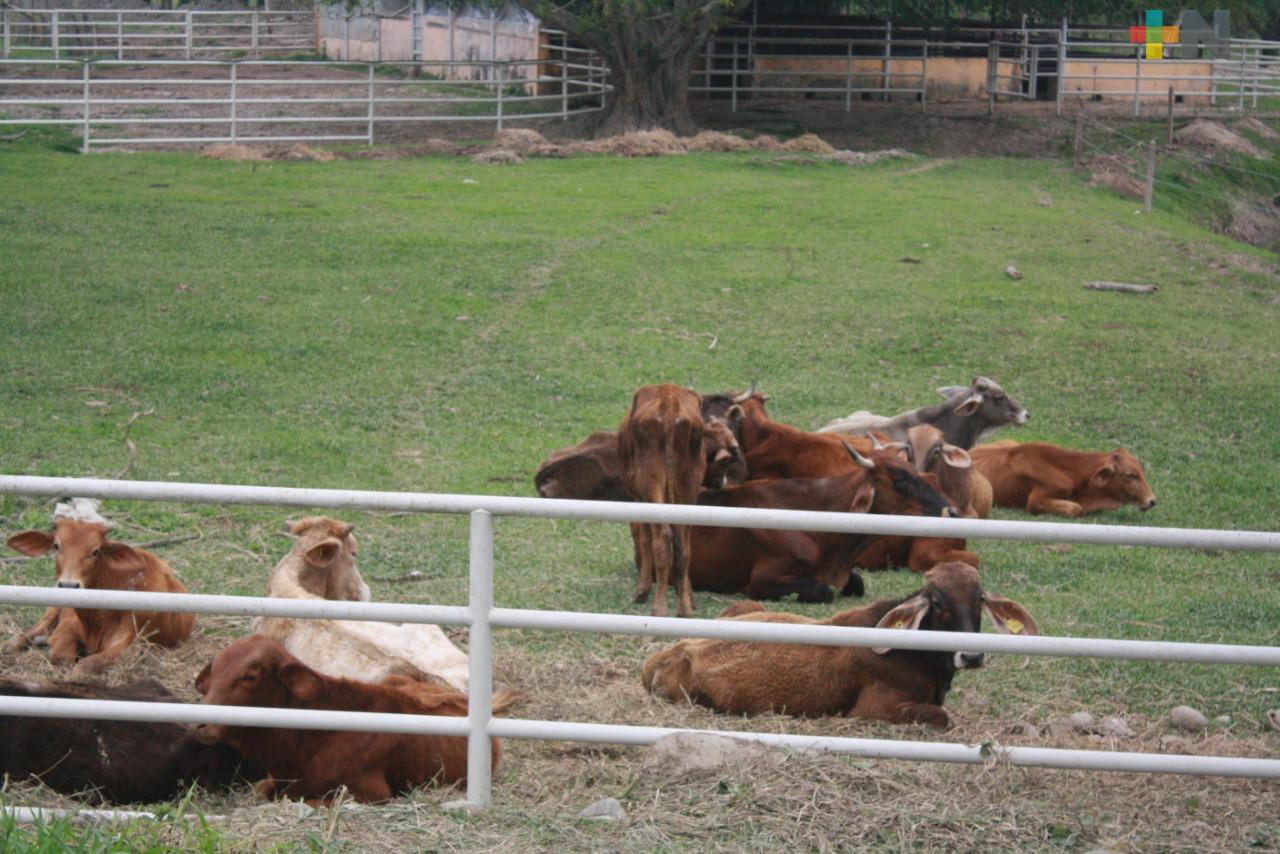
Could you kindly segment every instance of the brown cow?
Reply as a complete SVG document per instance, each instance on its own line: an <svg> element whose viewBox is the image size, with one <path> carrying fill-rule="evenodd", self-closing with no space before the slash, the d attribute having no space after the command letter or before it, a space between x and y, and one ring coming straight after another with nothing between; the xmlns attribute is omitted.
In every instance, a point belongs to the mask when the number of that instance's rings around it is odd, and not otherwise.
<svg viewBox="0 0 1280 854"><path fill-rule="evenodd" d="M194 783L209 791L230 789L234 784L248 784L262 776L262 770L228 745L203 745L183 726L167 723L85 720L74 718L57 719L0 715L0 774L16 780L32 777L55 791L69 794L86 793L106 803L154 803L178 796ZM143 680L116 687L76 682L44 683L0 678L0 696L176 703L180 700L155 680Z"/></svg>
<svg viewBox="0 0 1280 854"><path fill-rule="evenodd" d="M842 595L862 595L862 578L850 570L854 554L875 536L727 527L697 526L693 527L690 575L694 589L731 593L744 591L754 599L777 599L794 592L801 602L831 602L831 585L841 588ZM894 450L880 449L865 457L850 449L846 451L859 465L853 471L830 478L807 479L755 480L726 490L703 492L698 504L705 506L775 508L829 512L864 512L905 515L953 516L957 513L948 500L915 473Z"/></svg>
<svg viewBox="0 0 1280 854"><path fill-rule="evenodd" d="M995 505L1038 513L1051 513L1075 518L1099 510L1118 508L1132 502L1145 512L1156 505L1156 496L1147 482L1141 463L1127 450L1118 448L1111 452L1078 452L1039 442L1022 443L1004 441L978 447L970 452L977 470L990 481Z"/></svg>
<svg viewBox="0 0 1280 854"><path fill-rule="evenodd" d="M907 442L911 450L911 457L918 471L936 476L944 494L954 502L961 515L967 518L987 518L991 505L991 490L989 482L975 471L969 453L963 449L946 442L941 430L931 425L920 425L909 429Z"/></svg>
<svg viewBox="0 0 1280 854"><path fill-rule="evenodd" d="M811 433L771 420L764 408L767 396L755 393L740 396L740 438L748 468L753 478L801 478L828 477L849 472L857 468L844 447L846 441L865 456L877 446L873 438L849 437L834 433ZM857 556L856 563L860 568L875 569L903 566L921 572L940 562L961 561L978 567L980 559L976 553L967 551L965 540L956 538L914 538L881 536L873 539Z"/></svg>
<svg viewBox="0 0 1280 854"><path fill-rule="evenodd" d="M701 400L695 392L672 385L658 385L639 388L619 428L618 443L619 460L626 488L637 501L671 504L695 504L708 465L703 450L707 431L701 413ZM690 581L687 571L690 543L687 525L632 524L638 559L639 575L634 601L645 601L656 580L657 586L653 614L666 616L668 583L677 587L677 615L690 617L694 611Z"/></svg>
<svg viewBox="0 0 1280 854"><path fill-rule="evenodd" d="M165 561L151 553L107 538L107 525L62 518L55 521L53 534L33 530L14 535L7 540L9 547L29 556L41 556L51 551L55 553L56 583L59 588L73 588L181 593L188 592ZM191 636L195 615L185 614L61 608L50 608L36 625L7 644L4 652L15 652L26 648L38 636L47 635L53 664L72 664L82 648L86 655L75 667L73 676L98 673L110 667L138 636L164 646L173 646Z"/></svg>
<svg viewBox="0 0 1280 854"><path fill-rule="evenodd" d="M804 717L842 715L904 723L923 723L945 728L951 722L942 705L957 670L981 667L985 656L979 653L901 650L763 643L686 638L648 658L641 677L646 690L676 703L686 699L719 711L736 714L783 713ZM741 602L731 607L732 620L966 632L979 632L982 613L986 613L1001 633L1038 634L1036 623L1018 603L984 593L977 571L965 563L947 563L927 571L923 588L906 599L883 600L821 620L783 613L768 613Z"/></svg>
<svg viewBox="0 0 1280 854"><path fill-rule="evenodd" d="M466 778L467 737L201 725L194 730L205 743L226 742L264 765L268 776L253 787L263 797L286 795L315 804L329 802L334 791L345 785L357 801L378 802L428 783L453 784ZM381 685L328 677L308 667L271 639L255 634L231 643L198 675L195 685L205 704L454 716L467 715L467 695L455 691L391 675ZM521 692L499 691L493 697L494 714L504 711L524 697ZM496 768L500 755L500 742L492 738L492 762Z"/></svg>

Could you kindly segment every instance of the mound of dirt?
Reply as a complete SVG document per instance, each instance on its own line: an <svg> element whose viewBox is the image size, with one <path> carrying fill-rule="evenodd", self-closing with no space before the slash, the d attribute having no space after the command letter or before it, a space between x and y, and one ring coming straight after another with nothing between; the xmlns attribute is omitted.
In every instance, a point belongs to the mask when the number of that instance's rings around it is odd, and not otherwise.
<svg viewBox="0 0 1280 854"><path fill-rule="evenodd" d="M553 158L563 158L568 156L571 152L564 146L551 143L536 146L526 152L526 156L534 157Z"/></svg>
<svg viewBox="0 0 1280 854"><path fill-rule="evenodd" d="M532 153L535 149L549 145L548 141L540 132L531 129L517 128L515 129L504 129L496 134L493 145L494 149L503 149L523 155Z"/></svg>
<svg viewBox="0 0 1280 854"><path fill-rule="evenodd" d="M754 149L751 141L729 134L713 131L703 131L693 137L685 140L687 151L696 152L735 152L748 151Z"/></svg>
<svg viewBox="0 0 1280 854"><path fill-rule="evenodd" d="M1280 209L1275 200L1262 199L1253 201L1238 201L1232 207L1230 223L1225 230L1227 234L1238 240L1260 247L1270 249L1280 249Z"/></svg>
<svg viewBox="0 0 1280 854"><path fill-rule="evenodd" d="M627 157L642 157L676 155L681 155L687 152L685 145L678 137L666 130L653 130L627 133L570 146L571 151L581 151Z"/></svg>
<svg viewBox="0 0 1280 854"><path fill-rule="evenodd" d="M771 135L763 134L751 140L753 150L762 151L783 151L784 149L781 143Z"/></svg>
<svg viewBox="0 0 1280 854"><path fill-rule="evenodd" d="M267 152L260 148L237 144L214 143L206 146L200 150L200 156L209 159L237 161L265 161L269 159Z"/></svg>
<svg viewBox="0 0 1280 854"><path fill-rule="evenodd" d="M283 151L271 153L271 159L290 161L304 161L327 162L335 160L337 156L331 151L313 148L303 143L295 143Z"/></svg>
<svg viewBox="0 0 1280 854"><path fill-rule="evenodd" d="M1092 174L1090 184L1094 186L1101 186L1128 198L1141 199L1144 194L1144 185L1134 173L1126 161L1114 156L1097 156L1086 162Z"/></svg>
<svg viewBox="0 0 1280 854"><path fill-rule="evenodd" d="M782 150L790 152L806 153L830 156L836 154L836 149L831 145L813 133L807 133L801 136L789 140L781 146Z"/></svg>
<svg viewBox="0 0 1280 854"><path fill-rule="evenodd" d="M1175 137L1181 143L1196 146L1214 152L1221 152L1246 155L1258 159L1267 159L1268 155L1251 142L1236 132L1219 123L1205 120L1197 120L1176 132Z"/></svg>
<svg viewBox="0 0 1280 854"><path fill-rule="evenodd" d="M1233 124L1236 129L1248 131L1256 134L1264 139L1271 141L1280 141L1280 134L1269 126L1258 119L1254 117L1248 117L1238 120Z"/></svg>
<svg viewBox="0 0 1280 854"><path fill-rule="evenodd" d="M471 158L473 162L481 164L519 164L524 162L524 158L515 152L507 149L496 148L477 153Z"/></svg>

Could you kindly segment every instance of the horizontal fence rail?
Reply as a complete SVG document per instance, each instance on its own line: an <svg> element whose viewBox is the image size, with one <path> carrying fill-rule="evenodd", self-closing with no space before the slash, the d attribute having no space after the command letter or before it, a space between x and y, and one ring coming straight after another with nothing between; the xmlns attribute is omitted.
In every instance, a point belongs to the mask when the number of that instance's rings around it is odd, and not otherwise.
<svg viewBox="0 0 1280 854"><path fill-rule="evenodd" d="M603 109L608 88L603 67L565 59L509 61L434 61L389 63L267 60L170 60L140 61L0 60L0 125L61 125L80 131L84 151L94 146L196 143L241 143L321 140L373 144L377 127L463 121L493 123L499 130L513 121L568 117Z"/></svg>
<svg viewBox="0 0 1280 854"><path fill-rule="evenodd" d="M1226 531L842 514L501 497L37 477L0 475L0 495L79 496L113 499L469 514L470 520L469 607L0 586L0 602L27 606L80 607L461 625L469 626L469 709L467 718L111 701L0 697L0 714L440 734L469 737L467 800L480 807L491 798L490 737L504 737L642 745L679 730L674 728L492 718L492 628L505 628L720 638L744 641L1090 657L1175 662L1203 662L1280 666L1280 647L914 631L542 611L493 607L493 515L628 522L637 521L823 531L988 538L1168 547L1280 551L1280 532ZM999 761L1038 767L1270 778L1280 778L1280 760L1052 749L735 732L721 734L799 750L821 750L868 757L978 764Z"/></svg>

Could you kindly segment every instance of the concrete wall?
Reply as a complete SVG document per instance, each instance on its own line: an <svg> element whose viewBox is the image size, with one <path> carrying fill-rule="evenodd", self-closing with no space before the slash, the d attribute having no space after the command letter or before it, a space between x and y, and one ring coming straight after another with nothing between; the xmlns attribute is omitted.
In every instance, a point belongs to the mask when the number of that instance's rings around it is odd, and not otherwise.
<svg viewBox="0 0 1280 854"><path fill-rule="evenodd" d="M780 57L756 56L756 84L762 87L825 88L843 88L851 70L853 87L880 89L884 84L886 60L870 57L854 57L851 62L843 57ZM986 96L987 61L986 57L931 57L928 61L926 91L928 100L972 99ZM922 58L895 58L887 61L889 74L888 88L918 88L920 74L925 70ZM1008 78L1015 72L1015 61L1000 61L999 74ZM694 71L695 86L704 80L702 72ZM895 99L915 98L913 94L899 93ZM742 74L738 80L744 85L749 81L748 75ZM773 97L787 93L768 93ZM713 77L713 85L728 85L715 82Z"/></svg>
<svg viewBox="0 0 1280 854"><path fill-rule="evenodd" d="M1165 101L1169 87L1173 86L1178 94L1202 92L1206 95L1184 95L1183 104L1206 104L1210 102L1212 64L1208 61L1180 61L1172 60L1142 61L1139 72L1139 60L1118 60L1100 61L1073 59L1066 62L1066 80L1064 94L1071 96L1086 96L1101 92L1112 93L1098 96L1107 100L1133 100L1133 92L1137 89L1142 102ZM1162 77L1195 77L1199 80L1167 80Z"/></svg>
<svg viewBox="0 0 1280 854"><path fill-rule="evenodd" d="M518 20L498 20L495 26L486 18L458 17L451 22L449 17L429 14L423 17L423 58L428 60L487 61L495 58L504 61L537 59L539 49L538 24ZM321 31L320 51L329 58L363 61L411 61L413 36L411 18L378 18L376 32L364 26L358 34L354 26L348 39L332 25ZM481 68L461 68L431 72L452 79L479 79L484 75ZM512 76L533 77L534 71L532 65L512 69Z"/></svg>

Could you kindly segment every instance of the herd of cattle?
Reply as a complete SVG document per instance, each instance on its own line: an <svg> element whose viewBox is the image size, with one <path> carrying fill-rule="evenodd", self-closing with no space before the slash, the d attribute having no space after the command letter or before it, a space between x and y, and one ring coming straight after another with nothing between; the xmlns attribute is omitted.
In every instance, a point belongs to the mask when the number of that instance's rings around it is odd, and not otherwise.
<svg viewBox="0 0 1280 854"><path fill-rule="evenodd" d="M977 440L1003 425L1026 423L1027 410L992 381L979 376L970 386L940 389L946 402L886 418L859 412L810 433L772 420L765 411L766 394L704 395L673 386L648 386L637 391L617 433L599 433L551 457L538 468L534 486L545 497L913 515L984 517L993 505L1072 516L1133 502L1146 510L1156 503L1139 463L1125 450L1085 454L1038 443L999 442L975 447ZM1001 633L1036 634L1036 621L1017 603L982 590L978 557L963 540L688 526L634 524L637 602L655 592L654 613L665 614L668 586L675 586L678 615L693 614L693 589L749 594L720 615L724 619L976 633L984 613ZM74 720L0 716L0 771L13 779L34 777L59 792L90 792L109 802L160 801L195 783L211 791L250 781L260 795L326 802L343 786L357 801L379 801L428 783L452 784L466 777L465 737ZM464 716L467 712L467 658L437 626L260 617L249 636L227 645L195 678L195 687L207 704ZM651 656L642 667L643 686L658 697L734 713L842 714L901 723L950 724L942 704L957 670L982 666L982 654L818 647L685 639ZM152 679L114 688L84 680L113 666L136 639L171 648L191 637L195 618L190 615L51 607L36 624L4 646L6 655L40 644L79 681L52 683L0 678L0 695L177 702L166 688ZM110 524L91 502L79 499L55 509L53 530L16 533L7 544L27 556L53 555L58 587L186 593L169 565L153 553L109 539ZM288 523L295 544L269 574L268 596L368 602L371 592L357 569L354 526L323 516ZM923 587L913 595L843 611L822 621L766 610L757 600L785 597L821 602L864 592L860 570L894 566L923 571ZM526 695L505 689L494 696L494 713L506 712Z"/></svg>

